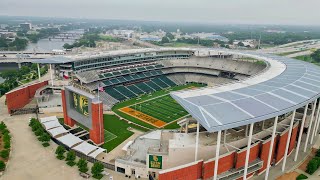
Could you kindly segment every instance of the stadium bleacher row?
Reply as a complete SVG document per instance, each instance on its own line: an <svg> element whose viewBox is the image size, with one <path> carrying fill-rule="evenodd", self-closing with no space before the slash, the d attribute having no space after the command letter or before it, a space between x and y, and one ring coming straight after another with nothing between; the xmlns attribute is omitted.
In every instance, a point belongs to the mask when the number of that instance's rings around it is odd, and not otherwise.
<svg viewBox="0 0 320 180"><path fill-rule="evenodd" d="M144 94L156 91L170 87L172 87L178 85L165 76L162 75L154 78L151 78L149 81L141 82L129 85L119 85L105 88L105 92L111 96L119 101L124 101L124 100L133 98L138 96Z"/></svg>
<svg viewBox="0 0 320 180"><path fill-rule="evenodd" d="M130 74L139 72L155 70L160 68L165 67L161 64L157 64L155 65L151 65L143 67L139 67L135 68L126 69L118 71L109 72L101 74L99 74L99 78L101 79L106 78L117 77L115 76Z"/></svg>
<svg viewBox="0 0 320 180"><path fill-rule="evenodd" d="M135 74L120 76L116 78L110 79L103 81L103 83L107 86L115 85L123 83L132 82L130 81L135 81L143 79L148 78L155 76L161 75L164 73L160 70L153 70L155 71L140 72Z"/></svg>

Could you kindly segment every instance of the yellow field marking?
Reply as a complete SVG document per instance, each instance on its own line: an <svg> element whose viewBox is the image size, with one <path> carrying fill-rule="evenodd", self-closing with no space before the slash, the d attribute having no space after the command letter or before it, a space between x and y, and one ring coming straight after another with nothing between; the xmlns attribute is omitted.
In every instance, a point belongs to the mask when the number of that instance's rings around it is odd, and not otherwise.
<svg viewBox="0 0 320 180"><path fill-rule="evenodd" d="M120 109L118 109L122 112L138 119L142 121L152 125L156 127L160 128L167 124L167 123L153 117L143 113L139 111L137 111L129 107L125 107Z"/></svg>

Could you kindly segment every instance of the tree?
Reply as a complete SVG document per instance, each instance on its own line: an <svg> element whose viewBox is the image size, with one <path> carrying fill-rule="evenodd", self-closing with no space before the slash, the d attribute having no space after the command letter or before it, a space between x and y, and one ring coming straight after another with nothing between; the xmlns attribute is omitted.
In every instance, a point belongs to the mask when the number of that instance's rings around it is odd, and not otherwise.
<svg viewBox="0 0 320 180"><path fill-rule="evenodd" d="M165 36L171 40L173 40L175 38L173 34L169 32L167 32Z"/></svg>
<svg viewBox="0 0 320 180"><path fill-rule="evenodd" d="M166 36L162 38L161 43L165 44L163 43L169 43L170 42L168 38L168 36L167 38Z"/></svg>
<svg viewBox="0 0 320 180"><path fill-rule="evenodd" d="M61 160L65 158L64 155L65 151L66 151L64 147L60 145L59 145L56 150L55 153L57 156L56 157Z"/></svg>
<svg viewBox="0 0 320 180"><path fill-rule="evenodd" d="M244 45L244 43L240 42L239 41L238 46L239 46L243 47Z"/></svg>
<svg viewBox="0 0 320 180"><path fill-rule="evenodd" d="M3 162L5 161L0 161L0 171L4 171L6 166L7 165Z"/></svg>
<svg viewBox="0 0 320 180"><path fill-rule="evenodd" d="M320 62L320 49L317 49L316 51L311 54L312 59L317 62Z"/></svg>
<svg viewBox="0 0 320 180"><path fill-rule="evenodd" d="M312 175L317 169L318 167L318 161L316 159L312 159L312 161L311 159L307 165L307 167L306 172Z"/></svg>
<svg viewBox="0 0 320 180"><path fill-rule="evenodd" d="M74 151L69 151L67 154L66 160L68 165L71 166L73 166L77 163L74 162L76 158L76 155Z"/></svg>
<svg viewBox="0 0 320 180"><path fill-rule="evenodd" d="M43 133L39 138L40 141L42 142L46 142L50 141L50 135L46 133Z"/></svg>
<svg viewBox="0 0 320 180"><path fill-rule="evenodd" d="M92 176L93 174L92 178L93 177L96 179L101 179L103 176L102 171L103 173L104 168L103 164L98 162L95 162L92 167L91 170Z"/></svg>
<svg viewBox="0 0 320 180"><path fill-rule="evenodd" d="M80 158L77 164L78 168L80 172L85 173L88 171L88 167L87 162L86 160L81 158L81 160Z"/></svg>
<svg viewBox="0 0 320 180"><path fill-rule="evenodd" d="M9 150L3 150L0 152L0 156L5 159L7 159L9 156Z"/></svg>

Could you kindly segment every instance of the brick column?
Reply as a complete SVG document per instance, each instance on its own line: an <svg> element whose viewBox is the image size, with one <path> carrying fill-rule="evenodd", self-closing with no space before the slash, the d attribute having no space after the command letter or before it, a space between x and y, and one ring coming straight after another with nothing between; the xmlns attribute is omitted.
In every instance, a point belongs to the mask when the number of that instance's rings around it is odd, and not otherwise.
<svg viewBox="0 0 320 180"><path fill-rule="evenodd" d="M64 119L64 124L69 125L67 126L73 127L75 124L75 120L74 120L68 116L67 111L66 98L65 94L65 90L61 90L62 102L63 111Z"/></svg>
<svg viewBox="0 0 320 180"><path fill-rule="evenodd" d="M101 102L97 103L92 103L92 128L90 131L90 139L96 144L103 144L104 142L104 133L103 108L103 103ZM100 107L100 112L99 110Z"/></svg>

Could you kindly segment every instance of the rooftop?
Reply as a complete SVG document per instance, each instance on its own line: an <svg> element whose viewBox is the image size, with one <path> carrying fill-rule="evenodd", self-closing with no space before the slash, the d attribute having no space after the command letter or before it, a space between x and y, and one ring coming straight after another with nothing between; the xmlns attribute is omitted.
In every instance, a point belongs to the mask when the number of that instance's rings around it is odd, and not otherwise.
<svg viewBox="0 0 320 180"><path fill-rule="evenodd" d="M269 64L269 69L257 75L243 81L223 86L202 88L201 89L172 92L171 96L176 100L197 120L201 123L201 125L211 132L228 129L261 121L292 111L309 103L320 96L320 68L313 64L284 57L266 54L261 54L256 52L221 50L225 52L237 55L250 57L263 60Z"/></svg>

